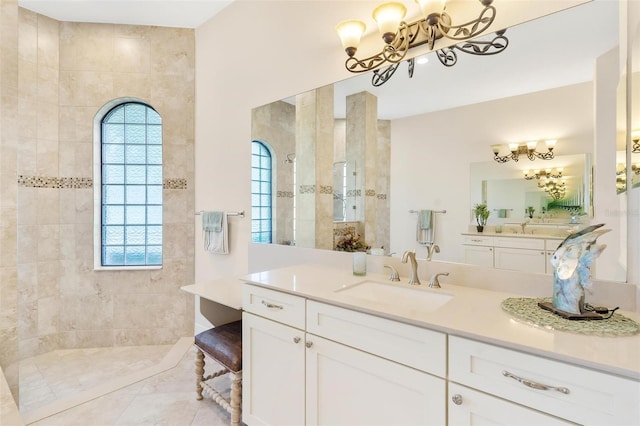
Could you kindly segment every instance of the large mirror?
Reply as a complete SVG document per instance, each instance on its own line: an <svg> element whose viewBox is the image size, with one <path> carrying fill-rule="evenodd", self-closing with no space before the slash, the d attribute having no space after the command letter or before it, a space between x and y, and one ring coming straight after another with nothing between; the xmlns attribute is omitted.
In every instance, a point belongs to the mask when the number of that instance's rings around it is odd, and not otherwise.
<svg viewBox="0 0 640 426"><path fill-rule="evenodd" d="M419 257L427 257L425 246L417 243L418 211L425 209L443 213L435 215L434 232L440 251L432 259L463 263L462 234L474 229L471 210L474 191L490 178L473 180L474 166L483 163L496 174L506 172L515 162L500 163L493 161L492 145L503 144L505 153L507 144L538 140L540 150L545 139L556 139L555 159L577 161L575 165L567 164L580 201L573 206L583 223L607 218L593 218L592 165L597 163L595 144L599 136L594 128L598 115L595 75L617 86L619 75L617 69L605 75L595 69L602 60L617 65L618 29L618 2L596 0L591 2L507 29L509 47L499 55L483 57L460 54L457 64L452 68L443 67L433 53L426 56L427 64L415 66L413 78L407 77L407 63L401 64L392 78L379 88L371 85L371 74L365 74L255 109L253 115L252 139L267 143L276 157L278 189L274 242L332 249L339 222L353 222L371 245L399 256L404 250L416 248ZM331 203L325 207L320 197L315 196L313 213L294 221L294 195L311 185L293 178L293 167L280 164L293 152L297 160L309 154L296 139L296 121L315 104L315 118L320 116L330 101L334 119L331 158L322 159L327 177L320 177L318 163L297 162L297 173L313 168L317 192L331 191ZM523 218L525 208L535 203L538 214L550 204L542 198L534 202L533 192L525 188L502 186L504 194L523 198L519 206L496 206L489 223L500 223L503 208ZM604 275L596 278L625 281L624 260L614 247L609 249L611 268L598 268ZM366 139L372 132L389 146L349 148L349 135L355 133ZM520 170L544 170L559 166L550 161L522 157L517 164ZM307 238L304 229L291 230L298 223L304 224L309 216L316 232L333 235L330 241ZM617 201L615 183L596 189ZM378 155L372 165L362 154L377 148ZM374 182L364 177L372 169L380 173ZM584 22L600 22L589 31L584 31ZM271 123L288 134L273 134ZM352 98L363 93L368 94L357 104ZM371 111L378 117L374 125L369 122ZM348 121L355 107L358 119ZM375 211L373 223L366 215ZM348 181L359 182L351 189Z"/></svg>

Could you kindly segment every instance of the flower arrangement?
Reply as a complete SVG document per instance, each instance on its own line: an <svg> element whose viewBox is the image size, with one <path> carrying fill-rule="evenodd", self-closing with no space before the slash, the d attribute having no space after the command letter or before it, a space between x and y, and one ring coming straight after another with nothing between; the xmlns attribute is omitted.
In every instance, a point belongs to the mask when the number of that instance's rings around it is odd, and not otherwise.
<svg viewBox="0 0 640 426"><path fill-rule="evenodd" d="M370 247L362 238L356 231L355 226L347 226L338 232L339 238L336 244L335 248L337 251L354 252L363 252L367 251Z"/></svg>

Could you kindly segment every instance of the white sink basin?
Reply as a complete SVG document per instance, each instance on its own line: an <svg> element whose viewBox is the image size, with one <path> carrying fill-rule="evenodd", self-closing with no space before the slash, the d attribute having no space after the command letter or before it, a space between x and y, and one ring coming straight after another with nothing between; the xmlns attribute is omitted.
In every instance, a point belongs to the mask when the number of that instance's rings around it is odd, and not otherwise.
<svg viewBox="0 0 640 426"><path fill-rule="evenodd" d="M376 281L366 280L356 284L336 290L337 293L342 293L360 300L379 303L392 303L397 304L407 309L413 309L424 312L429 312L434 311L442 306L452 299L453 295L437 290L432 290L421 286L407 286L406 284L386 283Z"/></svg>

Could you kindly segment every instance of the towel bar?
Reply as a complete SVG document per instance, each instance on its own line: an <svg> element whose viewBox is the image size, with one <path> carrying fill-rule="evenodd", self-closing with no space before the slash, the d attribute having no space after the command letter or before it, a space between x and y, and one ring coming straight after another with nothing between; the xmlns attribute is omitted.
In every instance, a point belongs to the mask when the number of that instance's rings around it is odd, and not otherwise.
<svg viewBox="0 0 640 426"><path fill-rule="evenodd" d="M435 210L432 212L437 213L439 213L446 214L447 210ZM409 210L409 213L418 213L421 211L417 210Z"/></svg>
<svg viewBox="0 0 640 426"><path fill-rule="evenodd" d="M226 212L226 215L229 216L236 216L243 217L244 219L245 213L244 211L243 211L240 211L236 212ZM205 211L197 211L199 212L195 212L195 215L200 215Z"/></svg>

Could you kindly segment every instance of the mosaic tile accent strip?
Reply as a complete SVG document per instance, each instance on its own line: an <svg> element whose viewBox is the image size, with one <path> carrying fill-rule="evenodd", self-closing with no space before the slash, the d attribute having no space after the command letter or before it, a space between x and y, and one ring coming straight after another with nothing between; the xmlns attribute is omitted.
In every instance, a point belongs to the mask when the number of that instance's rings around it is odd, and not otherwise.
<svg viewBox="0 0 640 426"><path fill-rule="evenodd" d="M373 189L366 189L365 192L365 196L370 197L376 196L376 191Z"/></svg>
<svg viewBox="0 0 640 426"><path fill-rule="evenodd" d="M376 198L380 200L386 200L387 198L387 194L376 194Z"/></svg>
<svg viewBox="0 0 640 426"><path fill-rule="evenodd" d="M357 197L361 196L361 190L359 189L357 190L347 190L347 196L350 197Z"/></svg>
<svg viewBox="0 0 640 426"><path fill-rule="evenodd" d="M22 187L39 188L66 189L89 189L93 188L93 178L73 177L30 176L19 175L17 179L17 184ZM176 179L164 179L163 184L163 189L177 189L182 190L187 189L187 179L183 178L178 178Z"/></svg>
<svg viewBox="0 0 640 426"><path fill-rule="evenodd" d="M93 187L93 178L59 177L37 176L31 176L19 175L17 179L17 184L22 187L41 188L68 189L66 188L77 189L85 189Z"/></svg>
<svg viewBox="0 0 640 426"><path fill-rule="evenodd" d="M316 191L315 185L300 185L299 190L301 194L314 194Z"/></svg>
<svg viewBox="0 0 640 426"><path fill-rule="evenodd" d="M276 196L276 197L281 198L293 198L294 196L294 195L293 191L277 191Z"/></svg>
<svg viewBox="0 0 640 426"><path fill-rule="evenodd" d="M168 179L163 179L163 189L167 189L186 190L187 188L187 179L185 178L166 178Z"/></svg>
<svg viewBox="0 0 640 426"><path fill-rule="evenodd" d="M319 193L322 194L333 194L333 187L331 186L320 185L319 188Z"/></svg>

